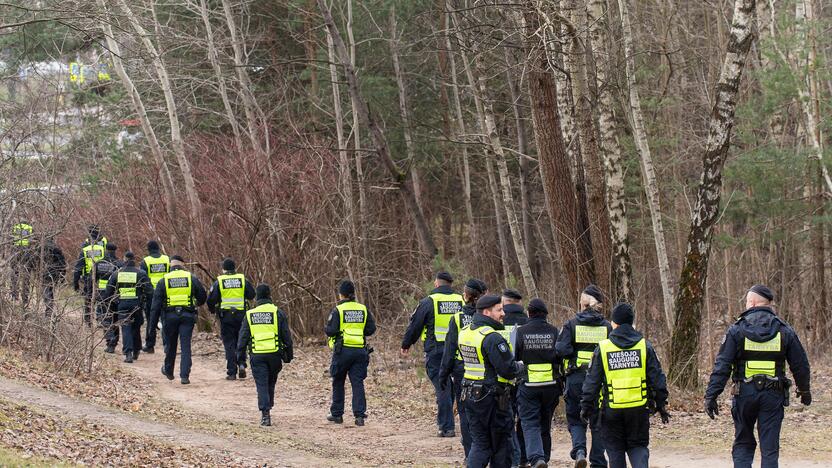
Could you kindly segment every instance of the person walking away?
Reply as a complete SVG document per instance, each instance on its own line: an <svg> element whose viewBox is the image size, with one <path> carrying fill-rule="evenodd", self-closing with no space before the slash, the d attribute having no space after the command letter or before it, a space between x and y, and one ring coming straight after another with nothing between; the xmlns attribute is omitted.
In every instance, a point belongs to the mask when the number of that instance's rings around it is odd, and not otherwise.
<svg viewBox="0 0 832 468"><path fill-rule="evenodd" d="M604 296L597 286L590 284L584 289L579 298L580 311L563 325L556 346L556 352L563 360L562 370L565 376L565 385L564 400L566 417L572 444L570 456L575 462L575 468L585 468L587 464L587 453L589 457L589 467L594 468L607 468L607 462L604 452L604 443L594 419L588 424L592 435L591 451L587 452L587 425L580 417L580 403L582 396L582 389L588 367L599 342L607 339L612 327L602 314Z"/></svg>
<svg viewBox="0 0 832 468"><path fill-rule="evenodd" d="M171 271L163 276L155 289L151 309L151 320L157 321L161 318L163 322L163 331L166 337L165 357L161 372L171 381L174 377L173 370L176 358L178 341L181 346L180 381L185 385L190 383L189 377L192 365L191 341L194 327L196 320L198 307L204 304L206 300L206 293L202 284L196 276L184 269L184 259L178 255L173 255L171 259Z"/></svg>
<svg viewBox="0 0 832 468"><path fill-rule="evenodd" d="M594 352L583 387L581 406L581 418L586 422L596 416L601 418L601 431L611 468L627 468L627 458L633 468L648 468L649 448L650 407L654 405L664 424L669 423L670 416L666 409L668 394L665 375L652 345L633 327L634 312L630 304L620 303L615 306L611 315L613 329L608 338L600 342ZM601 406L599 409L599 394L601 398Z"/></svg>
<svg viewBox="0 0 832 468"><path fill-rule="evenodd" d="M732 456L735 468L751 468L757 444L754 436L755 424L758 432L762 468L777 468L779 459L779 441L785 406L789 405L789 392L792 382L787 378L785 364L789 364L796 386L796 395L803 405L809 406L813 400L810 390L810 367L807 355L795 331L774 312L774 293L764 285L755 285L746 293L746 309L728 330L718 353L705 395L705 411L712 420L719 413L718 398L730 377L733 383L732 415L735 428Z"/></svg>
<svg viewBox="0 0 832 468"><path fill-rule="evenodd" d="M144 304L152 300L153 288L147 274L140 268L136 266L135 255L131 250L124 253L124 265L110 277L104 293L104 301L113 301L116 314L116 324L121 327L122 341L122 351L125 357L123 362L131 363L138 359L141 348L141 326L144 319L142 311L146 308Z"/></svg>
<svg viewBox="0 0 832 468"><path fill-rule="evenodd" d="M244 274L235 272L236 265L232 258L225 258L222 263L223 274L219 275L209 290L206 303L210 312L216 314L220 322L220 332L225 352L227 381L246 377L246 347L238 348L238 340L247 308L247 301L255 298L255 289L251 282L247 280Z"/></svg>
<svg viewBox="0 0 832 468"><path fill-rule="evenodd" d="M11 268L11 275L10 282L12 299L16 301L20 299L24 308L28 305L30 289L31 274L33 269L33 260L34 254L33 250L34 232L33 226L27 221L22 220L12 227L11 236L12 247L13 246L10 264Z"/></svg>
<svg viewBox="0 0 832 468"><path fill-rule="evenodd" d="M560 365L558 361L555 345L558 335L558 329L547 322L548 308L541 299L532 299L528 306L529 321L516 330L515 360L525 363L526 372L517 385L517 404L525 448L525 456L532 468L547 468L551 455L551 424L561 391L560 384Z"/></svg>
<svg viewBox="0 0 832 468"><path fill-rule="evenodd" d="M159 242L155 240L148 240L146 247L148 254L142 260L140 267L147 274L154 289L164 275L170 271L170 258L162 252ZM153 355L158 327L158 323L150 321L150 303L148 303L144 312L146 325L145 336L145 344L141 351Z"/></svg>
<svg viewBox="0 0 832 468"><path fill-rule="evenodd" d="M517 290L511 289L505 289L502 294L503 309L505 314L503 322L505 328L500 332L509 344L512 352L514 354L515 334L515 330L520 326L528 323L528 317L522 305L522 296ZM514 420L512 432L512 466L519 466L527 464L523 434L517 408L517 386L512 381L511 392L511 402Z"/></svg>
<svg viewBox="0 0 832 468"><path fill-rule="evenodd" d="M487 293L488 287L484 282L478 279L471 278L466 283L463 289L464 304L461 312L457 313L450 322L445 342L439 379L442 384L448 385L449 379L453 389L453 394L457 404L457 410L460 422L461 441L466 461L470 451L471 440L465 408L461 401L462 384L464 379L464 363L458 351L458 332L464 327L470 324L476 311L476 303L478 299Z"/></svg>
<svg viewBox="0 0 832 468"><path fill-rule="evenodd" d="M472 443L467 462L469 468L483 468L488 465L494 468L508 467L511 463L511 430L513 422L510 400L509 380L524 372L523 364L515 361L508 344L498 331L503 329L502 321L504 315L500 295L485 295L477 301L477 312L469 325L460 330L458 348L464 362L464 376L462 399L465 406Z"/></svg>
<svg viewBox="0 0 832 468"><path fill-rule="evenodd" d="M463 300L462 296L454 292L452 287L453 279L451 274L443 271L436 274L434 282L434 288L429 295L421 300L411 316L409 325L402 340L401 349L401 357L407 357L410 347L417 342L421 336L424 340L425 366L426 373L434 386L437 406L437 424L439 437L455 437L452 394L450 388L446 386L444 391L439 379L439 375L445 341L450 322L454 316L462 310Z"/></svg>
<svg viewBox="0 0 832 468"><path fill-rule="evenodd" d="M50 235L46 239L43 249L37 251L40 255L40 267L42 278L42 288L46 314L50 319L54 319L55 315L55 289L65 278L67 265L65 256L60 248L55 242L54 237Z"/></svg>
<svg viewBox="0 0 832 468"><path fill-rule="evenodd" d="M114 273L123 266L122 262L116 258L117 246L113 243L107 243L105 250L105 255L101 260L95 263L93 267L94 273L94 301L96 313L96 319L100 326L106 331L104 333L106 345L105 353L114 353L119 340L119 328L115 321L116 309L113 300L106 300L105 293L109 280Z"/></svg>
<svg viewBox="0 0 832 468"><path fill-rule="evenodd" d="M376 330L376 324L373 316L365 305L356 301L354 284L349 280L344 280L339 283L338 290L339 299L335 307L330 313L325 328L329 346L333 351L330 369L332 381L332 402L327 420L339 424L343 423L343 415L345 407L345 379L349 377L352 390L352 409L356 426L364 426L367 415L364 381L367 376L370 354L373 350L366 344L366 337L373 335Z"/></svg>
<svg viewBox="0 0 832 468"><path fill-rule="evenodd" d="M102 236L97 225L89 225L88 230L89 236L82 245L81 251L74 267L73 278L73 288L75 292L79 292L82 287L78 284L83 281L83 290L84 304L83 321L88 327L92 327L93 302L95 290L94 277L94 265L104 258L106 248L108 241L106 237Z"/></svg>
<svg viewBox="0 0 832 468"><path fill-rule="evenodd" d="M284 363L290 363L293 358L293 345L287 315L272 302L270 286L264 283L258 285L255 289L256 302L255 307L246 311L237 342L240 354L245 355L246 348L250 355L251 369L258 396L258 407L261 412L261 426L271 426L270 412L274 405L274 394L277 379Z"/></svg>

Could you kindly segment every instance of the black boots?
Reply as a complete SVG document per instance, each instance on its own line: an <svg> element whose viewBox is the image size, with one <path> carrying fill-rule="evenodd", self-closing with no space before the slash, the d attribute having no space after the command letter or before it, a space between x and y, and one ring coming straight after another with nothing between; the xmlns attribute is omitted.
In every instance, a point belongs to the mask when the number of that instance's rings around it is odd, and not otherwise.
<svg viewBox="0 0 832 468"><path fill-rule="evenodd" d="M145 346L140 350L143 352L149 354L154 354L154 349L153 347Z"/></svg>
<svg viewBox="0 0 832 468"><path fill-rule="evenodd" d="M133 354L128 352L125 356L124 362L127 363L134 363Z"/></svg>
<svg viewBox="0 0 832 468"><path fill-rule="evenodd" d="M586 454L583 450L579 450L576 454L575 463L575 468L585 468L587 467L587 463Z"/></svg>
<svg viewBox="0 0 832 468"><path fill-rule="evenodd" d="M182 377L181 380L181 384L186 385L190 384L190 382L188 377Z"/></svg>
<svg viewBox="0 0 832 468"><path fill-rule="evenodd" d="M241 379L246 378L246 367L243 365L239 365L238 368L238 377Z"/></svg>
<svg viewBox="0 0 832 468"><path fill-rule="evenodd" d="M328 415L327 418L328 421L338 424L342 424L343 422L343 418L342 416L338 416Z"/></svg>
<svg viewBox="0 0 832 468"><path fill-rule="evenodd" d="M361 427L365 425L365 418L363 417L356 417L355 420L355 425Z"/></svg>
<svg viewBox="0 0 832 468"><path fill-rule="evenodd" d="M231 374L226 376L226 380L232 381L237 380L237 376L235 374Z"/></svg>
<svg viewBox="0 0 832 468"><path fill-rule="evenodd" d="M262 411L262 415L260 425L263 426L271 426L270 412L268 411Z"/></svg>
<svg viewBox="0 0 832 468"><path fill-rule="evenodd" d="M174 378L174 376L172 372L169 373L165 371L164 365L163 367L162 365L161 372L164 376L165 375L168 380L173 380Z"/></svg>
<svg viewBox="0 0 832 468"><path fill-rule="evenodd" d="M107 345L105 349L105 353L112 354L114 354L115 348L115 346L111 345Z"/></svg>

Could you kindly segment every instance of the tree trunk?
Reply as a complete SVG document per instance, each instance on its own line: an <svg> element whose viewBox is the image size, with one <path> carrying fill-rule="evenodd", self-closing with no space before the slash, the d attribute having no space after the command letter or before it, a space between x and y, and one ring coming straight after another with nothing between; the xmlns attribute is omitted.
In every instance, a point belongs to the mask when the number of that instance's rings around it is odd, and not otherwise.
<svg viewBox="0 0 832 468"><path fill-rule="evenodd" d="M228 94L225 80L223 76L221 66L219 60L219 55L215 44L213 30L210 21L209 13L206 0L199 0L200 13L206 32L206 38L210 63L211 63L218 86L218 90L222 100L227 119L231 127L234 137L235 147L240 154L243 154L243 147L240 129L232 108Z"/></svg>
<svg viewBox="0 0 832 468"><path fill-rule="evenodd" d="M361 122L368 127L373 141L380 158L392 177L401 194L408 213L414 225L420 245L425 255L432 259L436 256L437 252L429 227L418 208L410 178L401 171L391 155L385 135L371 113L366 102L361 94L359 84L345 44L336 26L330 11L322 0L317 1L327 28L331 34L337 54L341 63L344 68L351 96L356 101Z"/></svg>
<svg viewBox="0 0 832 468"><path fill-rule="evenodd" d="M509 257L509 250L504 227L503 212L503 207L500 201L500 193L498 187L498 183L494 173L493 165L489 155L486 154L485 162L488 179L489 189L495 216L495 229L497 232L498 245L500 254L500 261L502 280L504 284L510 284L511 273Z"/></svg>
<svg viewBox="0 0 832 468"><path fill-rule="evenodd" d="M533 127L538 153L538 160L553 234L557 243L563 270L567 277L569 288L569 296L576 297L583 288L590 280L590 272L587 267L591 261L588 255L581 247L579 240L577 203L574 191L569 160L561 131L555 77L550 71L545 49L545 40L539 35L540 21L535 9L535 0L529 0L529 8L524 11L525 27L525 44L528 58L528 84L532 111Z"/></svg>
<svg viewBox="0 0 832 468"><path fill-rule="evenodd" d="M101 21L101 26L111 57L115 71L130 97L135 111L138 117L149 145L151 154L156 162L160 176L167 215L172 220L176 219L175 191L171 175L162 149L155 132L149 121L148 115L141 97L134 83L126 71L123 65L120 47L113 34L110 21ZM104 14L111 14L104 0L97 0Z"/></svg>
<svg viewBox="0 0 832 468"><path fill-rule="evenodd" d="M629 15L628 0L618 0L619 10L621 18L625 52L627 80L632 127L641 162L645 192L651 217L656 252L665 314L668 330L672 330L674 325L673 304L673 291L670 282L670 270L663 225L659 189L644 123L636 80L634 40Z"/></svg>
<svg viewBox="0 0 832 468"><path fill-rule="evenodd" d="M352 113L352 133L357 182L359 194L359 208L357 224L360 230L360 243L361 255L367 261L370 256L368 226L369 217L363 162L364 154L362 150L361 128L359 102L351 92L350 98ZM356 60L356 46L352 28L353 18L352 0L347 0L347 20L346 24L347 40L347 48L349 52L349 60L357 79Z"/></svg>
<svg viewBox="0 0 832 468"><path fill-rule="evenodd" d="M703 162L703 170L698 189L697 200L691 221L686 254L674 310L676 319L673 331L669 372L671 381L686 389L694 390L697 385L698 353L702 311L713 230L719 212L722 184L722 171L729 151L731 132L734 124L738 93L745 61L754 39L755 0L735 0L734 11L727 50L714 95L715 101L709 123L709 132Z"/></svg>
<svg viewBox="0 0 832 468"><path fill-rule="evenodd" d="M622 165L622 151L618 139L614 111L615 105L612 91L614 71L610 57L610 47L607 30L608 26L605 0L592 0L589 9L589 22L594 47L598 52L594 54L596 58L596 80L599 98L598 105L602 155L604 160L607 202L609 210L612 246L612 286L609 292L615 300L629 301L633 299L632 288L632 270L629 252L628 226L624 188L624 173Z"/></svg>
<svg viewBox="0 0 832 468"><path fill-rule="evenodd" d="M170 79L160 54L150 39L148 34L126 2L125 0L118 1L128 20L152 58L154 68L165 99L170 126L171 141L183 179L184 184L190 207L191 222L197 226L201 226L202 212L201 202L195 187L195 183L185 151L176 104L174 98Z"/></svg>

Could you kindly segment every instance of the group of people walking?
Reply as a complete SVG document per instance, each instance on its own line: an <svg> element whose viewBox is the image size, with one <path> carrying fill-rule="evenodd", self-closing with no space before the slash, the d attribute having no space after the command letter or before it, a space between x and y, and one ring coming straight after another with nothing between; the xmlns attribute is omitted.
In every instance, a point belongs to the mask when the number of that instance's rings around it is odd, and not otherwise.
<svg viewBox="0 0 832 468"><path fill-rule="evenodd" d="M605 318L605 296L599 288L589 284L579 296L580 310L559 329L548 321L549 310L543 300L534 297L524 308L522 294L509 288L495 295L481 279L468 279L460 295L453 288L454 277L445 271L435 275L433 290L416 307L400 345L403 358L420 339L424 342L425 370L435 389L438 437L456 437L454 402L457 409L462 447L468 467L547 466L552 456L551 426L555 408L563 396L571 444L570 456L577 468L602 467L648 467L650 415L658 414L664 424L669 422L667 381L654 348L634 326L635 312L631 304L617 303ZM287 314L272 301L269 284L253 285L228 257L222 261L222 271L207 292L198 278L186 269L183 257L164 255L157 240L147 242L147 255L139 260L131 250L116 259L116 246L91 225L74 268L73 287L85 296L84 323L91 328L94 318L105 327L106 352L114 353L121 333L125 363L135 362L141 352L154 353L157 324L161 322L165 356L161 374L173 381L178 344L181 348L180 383L190 384L192 335L198 308L205 303L219 320L226 361L226 380L245 379L247 354L256 386L262 426L270 426L276 380L284 365L293 360L293 342ZM735 467L750 467L757 444L753 428L758 428L763 467L777 467L780 429L791 385L784 368L787 362L794 377L798 397L805 406L811 404L809 361L795 331L774 313L774 292L757 284L746 293L746 310L728 331L720 349L705 397L705 412L713 419L719 412L718 398L729 379L733 381L732 414L736 428L733 455ZM330 312L324 330L331 352L332 399L327 421L343 424L346 378L350 379L354 425L365 426L367 407L364 385L373 348L366 341L376 330L376 322L366 305L357 301L355 285L348 279L337 284L338 302ZM50 238L40 252L49 251L47 312L53 309L53 292L64 256ZM31 224L18 222L12 232L18 267L33 247ZM21 292L13 276L13 295ZM587 429L592 433L592 444L587 444ZM144 323L145 339L142 347L141 328Z"/></svg>

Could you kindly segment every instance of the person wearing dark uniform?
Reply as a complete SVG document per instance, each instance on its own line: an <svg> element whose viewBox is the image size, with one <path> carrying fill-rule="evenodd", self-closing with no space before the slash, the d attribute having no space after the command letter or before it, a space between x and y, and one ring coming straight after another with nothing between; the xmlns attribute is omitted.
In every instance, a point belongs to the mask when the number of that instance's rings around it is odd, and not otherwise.
<svg viewBox="0 0 832 468"><path fill-rule="evenodd" d="M94 264L93 268L94 272L94 300L96 312L96 320L105 331L106 353L114 353L119 340L119 328L115 321L116 309L115 304L112 300L108 300L105 294L107 286L112 275L120 269L123 265L121 261L116 258L116 254L117 246L113 243L107 243L105 250L105 254L103 258Z"/></svg>
<svg viewBox="0 0 832 468"><path fill-rule="evenodd" d="M54 290L65 279L66 269L66 259L60 247L55 243L54 238L50 236L46 240L42 253L38 251L40 258L40 266L42 274L43 286L43 298L47 317L54 318L55 310Z"/></svg>
<svg viewBox="0 0 832 468"><path fill-rule="evenodd" d="M335 308L331 311L325 327L329 347L333 350L330 372L332 379L332 402L327 420L339 424L343 423L343 415L345 407L345 394L344 389L346 378L349 377L352 391L352 408L356 426L363 426L366 418L366 398L364 384L368 368L371 349L367 346L366 337L373 335L377 329L374 318L365 305L355 301L355 285L350 280L343 280L338 287L339 300Z"/></svg>
<svg viewBox="0 0 832 468"><path fill-rule="evenodd" d="M572 444L570 456L575 462L575 467L583 468L587 467L587 453L589 457L589 465L593 468L607 468L602 437L594 420L590 421L589 427L592 435L591 451L587 452L587 425L580 417L580 404L582 396L582 389L588 367L599 342L607 339L612 327L600 312L604 299L602 292L594 285L588 285L581 294L579 301L581 311L563 325L556 346L556 352L563 361L562 370L565 376L565 385L564 400L566 417Z"/></svg>
<svg viewBox="0 0 832 468"><path fill-rule="evenodd" d="M463 289L464 304L461 312L457 313L450 322L445 342L439 379L442 384L448 385L449 379L453 387L453 392L459 416L461 437L465 458L467 458L471 447L471 440L465 408L461 401L462 384L464 379L464 363L458 351L458 332L464 327L470 324L476 311L476 301L488 291L487 286L482 280L471 278L466 283Z"/></svg>
<svg viewBox="0 0 832 468"><path fill-rule="evenodd" d="M176 358L178 341L181 345L180 379L182 384L190 384L189 377L192 365L191 342L194 327L197 317L197 308L206 302L206 293L202 284L196 276L184 269L184 259L180 256L176 255L171 258L171 271L163 276L155 289L151 309L151 320L157 321L161 318L163 322L163 331L166 337L165 357L161 372L171 381L174 377L173 370Z"/></svg>
<svg viewBox="0 0 832 468"><path fill-rule="evenodd" d="M83 293L85 305L83 316L84 323L89 327L92 327L93 305L93 298L95 290L94 278L94 268L95 264L104 258L106 247L108 242L107 238L101 235L98 226L94 225L90 225L88 229L89 237L85 240L78 258L74 267L73 284L73 288L75 292L79 292L80 288L79 283L83 279Z"/></svg>
<svg viewBox="0 0 832 468"><path fill-rule="evenodd" d="M774 295L770 289L762 285L754 285L746 295L746 310L728 330L719 351L705 395L705 411L712 420L720 412L717 400L730 377L733 382L733 394L732 415L735 427L735 435L732 452L734 466L738 468L751 468L757 444L754 436L755 424L759 435L762 468L774 468L778 466L780 433L791 382L787 379L785 365L787 361L794 378L797 396L803 405L809 406L813 400L810 390L810 367L807 355L795 331L784 321L777 316L772 307Z"/></svg>
<svg viewBox="0 0 832 468"><path fill-rule="evenodd" d="M439 437L455 437L452 393L450 388L446 386L443 391L439 376L442 358L444 351L444 344L451 320L462 310L463 300L462 296L454 292L452 287L453 277L447 272L442 271L436 275L434 283L435 289L426 297L421 300L412 315L401 345L401 356L406 357L409 353L410 347L418 341L421 336L424 340L425 362L425 370L435 389L437 408L437 424Z"/></svg>
<svg viewBox="0 0 832 468"><path fill-rule="evenodd" d="M140 267L147 274L154 289L163 276L170 271L170 258L161 252L159 243L155 240L149 240L146 247L148 255L143 258ZM158 323L150 320L150 303L148 303L144 312L146 321L145 340L145 344L141 351L149 354L153 354L156 340L156 336L158 328Z"/></svg>
<svg viewBox="0 0 832 468"><path fill-rule="evenodd" d="M495 468L509 467L511 463L511 431L513 423L509 381L524 371L523 364L514 360L508 344L499 332L503 327L502 322L504 314L500 296L486 295L477 300L476 311L471 324L460 329L458 340L458 349L464 361L464 377L462 395L472 439L472 446L468 455L467 466L471 468L483 468L488 465Z"/></svg>
<svg viewBox="0 0 832 468"><path fill-rule="evenodd" d="M271 426L270 412L274 405L274 392L278 375L284 363L290 363L293 358L293 345L287 315L272 302L270 287L266 284L259 284L256 288L256 302L255 307L246 311L237 342L239 354L244 356L247 348L250 355L252 376L255 382L258 399L258 407L261 412L261 426Z"/></svg>
<svg viewBox="0 0 832 468"><path fill-rule="evenodd" d="M124 362L131 363L138 358L141 347L141 326L144 320L143 316L144 304L152 300L153 288L147 275L144 271L136 266L134 252L127 251L124 256L124 266L110 276L104 295L104 301L113 301L116 312L117 324L121 326L122 342L122 351L125 357Z"/></svg>
<svg viewBox="0 0 832 468"><path fill-rule="evenodd" d="M11 295L14 300L21 299L24 306L28 304L30 289L30 281L33 268L33 261L35 253L33 248L34 232L32 225L25 221L21 221L12 227L12 237L13 251L10 263L11 265Z"/></svg>
<svg viewBox="0 0 832 468"><path fill-rule="evenodd" d="M503 322L505 328L500 332L509 344L514 354L514 337L515 331L518 327L527 323L528 318L522 305L522 295L517 291L513 289L505 289L502 294L503 310L505 314ZM527 460L525 450L525 446L521 424L518 414L517 401L517 387L512 381L511 396L511 402L515 421L512 432L512 466L518 466L527 464Z"/></svg>
<svg viewBox="0 0 832 468"><path fill-rule="evenodd" d="M238 347L238 340L247 308L247 301L255 298L255 289L251 282L246 279L244 275L235 271L236 266L234 261L230 258L225 258L222 263L223 273L219 276L210 288L206 304L211 312L216 314L220 320L221 337L225 351L227 380L234 380L246 377L246 349Z"/></svg>
<svg viewBox="0 0 832 468"><path fill-rule="evenodd" d="M555 345L558 335L558 329L547 322L548 309L542 299L532 299L528 304L529 321L517 329L515 339L515 360L523 362L526 368L526 373L517 384L517 406L522 429L526 458L532 468L545 468L550 459L552 442L551 437L551 425L560 392L559 375L560 366L555 349Z"/></svg>
<svg viewBox="0 0 832 468"><path fill-rule="evenodd" d="M627 458L632 468L648 468L649 454L649 434L651 407L655 407L663 423L669 423L670 416L666 409L668 394L665 375L653 347L632 325L634 321L634 312L630 304L620 303L612 310L611 319L613 329L608 338L600 342L593 354L583 387L583 396L581 402L581 417L585 422L594 417L601 417L601 431L609 461L610 468L627 468ZM599 410L599 394L601 398L601 406Z"/></svg>

